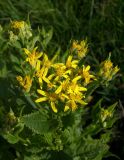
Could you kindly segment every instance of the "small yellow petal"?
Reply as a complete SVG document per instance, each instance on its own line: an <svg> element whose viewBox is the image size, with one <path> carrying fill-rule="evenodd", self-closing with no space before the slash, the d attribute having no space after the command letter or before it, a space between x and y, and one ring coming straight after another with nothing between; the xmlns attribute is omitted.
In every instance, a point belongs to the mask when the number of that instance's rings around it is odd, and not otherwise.
<svg viewBox="0 0 124 160"><path fill-rule="evenodd" d="M39 89L38 88L37 92L42 95L45 96L46 96L46 93L43 91Z"/></svg>
<svg viewBox="0 0 124 160"><path fill-rule="evenodd" d="M88 71L90 70L90 66L88 65L85 70Z"/></svg>
<svg viewBox="0 0 124 160"><path fill-rule="evenodd" d="M49 79L45 77L43 77L43 79L46 83L50 83Z"/></svg>
<svg viewBox="0 0 124 160"><path fill-rule="evenodd" d="M62 85L60 85L55 92L57 94L59 94L62 90Z"/></svg>
<svg viewBox="0 0 124 160"><path fill-rule="evenodd" d="M65 106L64 111L65 113L68 109L69 111L69 106Z"/></svg>
<svg viewBox="0 0 124 160"><path fill-rule="evenodd" d="M69 99L69 97L63 93L62 92L62 96L67 99Z"/></svg>
<svg viewBox="0 0 124 160"><path fill-rule="evenodd" d="M71 74L71 70L68 70L64 73L67 74Z"/></svg>
<svg viewBox="0 0 124 160"><path fill-rule="evenodd" d="M55 103L53 102L51 102L51 106L52 110L56 113L58 112L57 108L55 107Z"/></svg>
<svg viewBox="0 0 124 160"><path fill-rule="evenodd" d="M78 90L81 91L87 91L87 88L83 87L79 87Z"/></svg>
<svg viewBox="0 0 124 160"><path fill-rule="evenodd" d="M39 52L41 53L38 53L37 58L40 58L43 54L43 52Z"/></svg>
<svg viewBox="0 0 124 160"><path fill-rule="evenodd" d="M32 52L33 53L35 53L38 47L35 47Z"/></svg>
<svg viewBox="0 0 124 160"><path fill-rule="evenodd" d="M77 106L74 100L71 100L71 105L72 111L75 111L77 108Z"/></svg>
<svg viewBox="0 0 124 160"><path fill-rule="evenodd" d="M30 54L32 53L27 49L25 47L24 50L25 54L29 55Z"/></svg>
<svg viewBox="0 0 124 160"><path fill-rule="evenodd" d="M41 63L38 59L37 63L36 68L37 71L41 69L40 68Z"/></svg>
<svg viewBox="0 0 124 160"><path fill-rule="evenodd" d="M55 76L57 77L53 80L58 81L59 80L59 76Z"/></svg>
<svg viewBox="0 0 124 160"><path fill-rule="evenodd" d="M38 78L40 84L41 83L42 85L43 80L42 82L42 78Z"/></svg>
<svg viewBox="0 0 124 160"><path fill-rule="evenodd" d="M37 103L45 101L49 100L48 99L47 97L44 97L40 98L34 101Z"/></svg>
<svg viewBox="0 0 124 160"><path fill-rule="evenodd" d="M50 80L56 75L54 74L50 74L52 75L48 76L48 80Z"/></svg>
<svg viewBox="0 0 124 160"><path fill-rule="evenodd" d="M80 78L81 80L81 76L79 76L75 77L72 81L73 82L77 82Z"/></svg>
<svg viewBox="0 0 124 160"><path fill-rule="evenodd" d="M83 105L87 105L87 103L82 100L77 100L75 101Z"/></svg>
<svg viewBox="0 0 124 160"><path fill-rule="evenodd" d="M45 68L44 71L44 78L46 76L48 72L48 68Z"/></svg>

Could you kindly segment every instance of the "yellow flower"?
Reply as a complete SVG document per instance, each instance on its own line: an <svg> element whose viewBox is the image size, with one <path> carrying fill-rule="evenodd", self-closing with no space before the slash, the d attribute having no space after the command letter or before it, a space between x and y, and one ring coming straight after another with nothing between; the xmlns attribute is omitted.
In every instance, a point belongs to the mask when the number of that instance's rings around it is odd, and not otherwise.
<svg viewBox="0 0 124 160"><path fill-rule="evenodd" d="M113 68L113 75L115 75L119 70L118 66L117 66Z"/></svg>
<svg viewBox="0 0 124 160"><path fill-rule="evenodd" d="M109 59L105 60L105 61L101 63L101 68L99 73L101 77L102 76L105 80L110 81L113 77L119 70L118 66L113 67L113 64L110 59Z"/></svg>
<svg viewBox="0 0 124 160"><path fill-rule="evenodd" d="M84 102L83 98L85 98L84 94L81 92L84 92L88 90L84 87L80 86L79 85L77 82L80 78L81 80L81 76L78 76L74 78L73 79L71 83L69 83L66 93L67 92L68 97L69 97L67 102L66 105L67 106L72 109L73 112L77 107L77 104L75 103L83 104L81 105L85 105L88 104Z"/></svg>
<svg viewBox="0 0 124 160"><path fill-rule="evenodd" d="M74 68L74 70L77 66L78 60L72 60L73 57L71 56L72 55L68 56L68 58L66 62L66 67L69 68Z"/></svg>
<svg viewBox="0 0 124 160"><path fill-rule="evenodd" d="M113 64L110 60L106 60L104 63L104 70L106 71L112 69L113 65Z"/></svg>
<svg viewBox="0 0 124 160"><path fill-rule="evenodd" d="M17 80L27 93L28 91L29 93L32 83L32 78L31 80L30 76L26 75L23 79L21 76L17 76L16 78Z"/></svg>
<svg viewBox="0 0 124 160"><path fill-rule="evenodd" d="M106 109L103 109L102 107L101 115L101 119L103 123L107 118L112 117L112 113Z"/></svg>
<svg viewBox="0 0 124 160"><path fill-rule="evenodd" d="M52 66L55 70L55 77L56 75L55 81L58 81L60 79L58 78L65 77L63 78L68 78L68 77L71 72L71 70L66 70L66 66L62 63L55 63L57 64L53 64Z"/></svg>
<svg viewBox="0 0 124 160"><path fill-rule="evenodd" d="M23 78L21 76L17 76L16 78L18 82L19 82L22 87L24 83L23 81Z"/></svg>
<svg viewBox="0 0 124 160"><path fill-rule="evenodd" d="M60 80L60 86L56 89L55 93L58 94L62 91L66 91L67 88L69 84L70 79L69 78L65 79L62 83Z"/></svg>
<svg viewBox="0 0 124 160"><path fill-rule="evenodd" d="M52 62L49 60L47 55L45 54L44 53L43 58L42 65L47 68L49 69L52 65Z"/></svg>
<svg viewBox="0 0 124 160"><path fill-rule="evenodd" d="M36 46L31 53L28 49L24 48L24 50L25 54L29 57L26 58L27 63L28 61L30 65L34 68L36 67L37 63L39 63L38 60L43 54L43 52L39 52L41 53L36 52L37 48Z"/></svg>
<svg viewBox="0 0 124 160"><path fill-rule="evenodd" d="M43 82L43 79L46 83L50 83L49 79L46 77L48 72L48 68L42 67L41 69L37 70L36 75L38 78L40 84L44 83Z"/></svg>
<svg viewBox="0 0 124 160"><path fill-rule="evenodd" d="M89 71L90 71L90 67L89 64L86 68L83 64L83 69L81 73L83 80L84 78L84 82L86 85L88 84L93 80L91 79L95 79L95 76L93 75L91 75Z"/></svg>
<svg viewBox="0 0 124 160"><path fill-rule="evenodd" d="M48 73L48 71L51 65L51 63L48 58L46 54L44 54L43 59L44 60L40 63L37 63L36 70L36 76L37 76L40 83L42 84L43 79L46 83L50 83L50 81L54 75L50 75L48 78L46 77Z"/></svg>
<svg viewBox="0 0 124 160"><path fill-rule="evenodd" d="M68 111L70 109L69 106L66 105L64 109L64 112Z"/></svg>
<svg viewBox="0 0 124 160"><path fill-rule="evenodd" d="M11 27L15 29L23 29L24 27L25 22L23 21L12 21L11 23Z"/></svg>
<svg viewBox="0 0 124 160"><path fill-rule="evenodd" d="M58 97L55 93L50 93L42 91L44 90L39 90L38 88L37 92L42 95L42 97L37 99L35 102L37 103L47 101L50 103L52 109L56 114L58 111L55 105L56 102Z"/></svg>
<svg viewBox="0 0 124 160"><path fill-rule="evenodd" d="M67 89L67 93L70 94L76 94L80 95L81 93L81 91L86 91L88 90L84 87L80 86L76 83L73 82L69 84Z"/></svg>
<svg viewBox="0 0 124 160"><path fill-rule="evenodd" d="M69 96L69 100L67 102L65 106L66 108L63 110L67 110L67 108L69 108L73 111L75 111L77 108L77 103L84 105L88 104L85 102L83 101L85 100L82 100L85 96L81 94L70 94Z"/></svg>
<svg viewBox="0 0 124 160"><path fill-rule="evenodd" d="M72 50L76 50L78 55L78 58L84 58L86 55L88 51L88 46L86 40L81 41L80 43L77 41L73 41L72 46Z"/></svg>

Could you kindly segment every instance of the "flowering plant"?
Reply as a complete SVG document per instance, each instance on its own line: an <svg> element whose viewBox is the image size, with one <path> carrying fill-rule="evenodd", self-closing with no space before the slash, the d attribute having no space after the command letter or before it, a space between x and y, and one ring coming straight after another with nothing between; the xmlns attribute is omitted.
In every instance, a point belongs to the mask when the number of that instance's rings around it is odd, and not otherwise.
<svg viewBox="0 0 124 160"><path fill-rule="evenodd" d="M96 98L91 95L102 84L108 84L114 77L119 70L117 66L113 68L113 64L109 58L100 64L98 72L97 70L92 71L90 65L86 63L85 58L88 54L88 45L86 40L80 41L72 41L70 49L67 50L66 54L62 55L57 53L50 59L42 44L40 36L33 36L30 25L22 21L15 21L11 23L8 43L14 52L15 48L18 55L11 53L10 57L14 67L13 86L13 92L15 89L18 94L15 100L16 109L10 105L10 112L7 114L6 129L2 126L2 136L11 144L19 147L15 147L16 151L15 159L22 159L26 160L30 159L41 160L63 159L72 160L102 160L102 158L110 155L108 142L109 142L112 135L112 127L114 123L118 118L115 112L116 103L108 107L104 107L102 98L96 104L92 104L92 99ZM46 47L48 43L48 39L50 40L52 32L50 30L46 42L44 38L44 46ZM35 45L39 43L42 45Z"/></svg>

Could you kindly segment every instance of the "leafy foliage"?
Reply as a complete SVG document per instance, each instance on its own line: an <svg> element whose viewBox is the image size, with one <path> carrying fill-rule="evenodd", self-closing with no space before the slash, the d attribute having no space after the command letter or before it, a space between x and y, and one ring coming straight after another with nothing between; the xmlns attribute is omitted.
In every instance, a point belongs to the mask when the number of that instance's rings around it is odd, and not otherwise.
<svg viewBox="0 0 124 160"><path fill-rule="evenodd" d="M28 115L23 116L21 120L25 125L25 126L29 127L32 131L39 134L43 134L48 132L50 128L50 122L47 117L47 115L42 113L42 112L37 111L37 112L32 113Z"/></svg>

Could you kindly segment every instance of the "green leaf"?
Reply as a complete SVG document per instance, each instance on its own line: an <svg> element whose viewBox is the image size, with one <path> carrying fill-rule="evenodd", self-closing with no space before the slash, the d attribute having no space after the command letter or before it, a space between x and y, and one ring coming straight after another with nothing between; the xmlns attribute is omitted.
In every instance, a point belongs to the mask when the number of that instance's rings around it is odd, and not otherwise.
<svg viewBox="0 0 124 160"><path fill-rule="evenodd" d="M31 42L30 41L29 47L32 51L33 49L34 48L36 43L39 41L40 41L39 35L34 37L33 38Z"/></svg>
<svg viewBox="0 0 124 160"><path fill-rule="evenodd" d="M115 109L115 107L116 107L118 103L117 102L113 104L114 105L109 106L108 111L112 113L114 113Z"/></svg>
<svg viewBox="0 0 124 160"><path fill-rule="evenodd" d="M44 46L46 47L50 41L53 35L53 29L51 28L48 32L47 34L46 32L45 39L43 41Z"/></svg>
<svg viewBox="0 0 124 160"><path fill-rule="evenodd" d="M19 60L14 54L10 54L10 57L11 61L17 64L19 64Z"/></svg>
<svg viewBox="0 0 124 160"><path fill-rule="evenodd" d="M93 139L89 136L90 137L85 138L87 139L82 139L82 142L81 140L80 145L77 151L78 155L80 155L80 156L82 160L87 160L85 159L90 160L102 160L102 158L103 158L105 154L107 154L109 147L109 146L100 139L97 140Z"/></svg>
<svg viewBox="0 0 124 160"><path fill-rule="evenodd" d="M97 122L99 117L99 113L101 110L101 104L103 100L104 99L100 99L92 108L92 113L91 111L93 121Z"/></svg>
<svg viewBox="0 0 124 160"><path fill-rule="evenodd" d="M28 157L26 156L25 155L24 160L41 160L41 157L40 156L32 155Z"/></svg>
<svg viewBox="0 0 124 160"><path fill-rule="evenodd" d="M23 116L21 119L22 121L25 125L26 126L32 130L34 132L38 134L43 134L48 132L50 128L50 122L47 117L47 115L39 111Z"/></svg>
<svg viewBox="0 0 124 160"><path fill-rule="evenodd" d="M6 63L2 61L0 61L0 77L6 77L8 73Z"/></svg>
<svg viewBox="0 0 124 160"><path fill-rule="evenodd" d="M20 139L21 138L17 136L19 135L13 135L9 133L5 133L7 134L3 134L3 136L9 143L13 144L17 143Z"/></svg>

